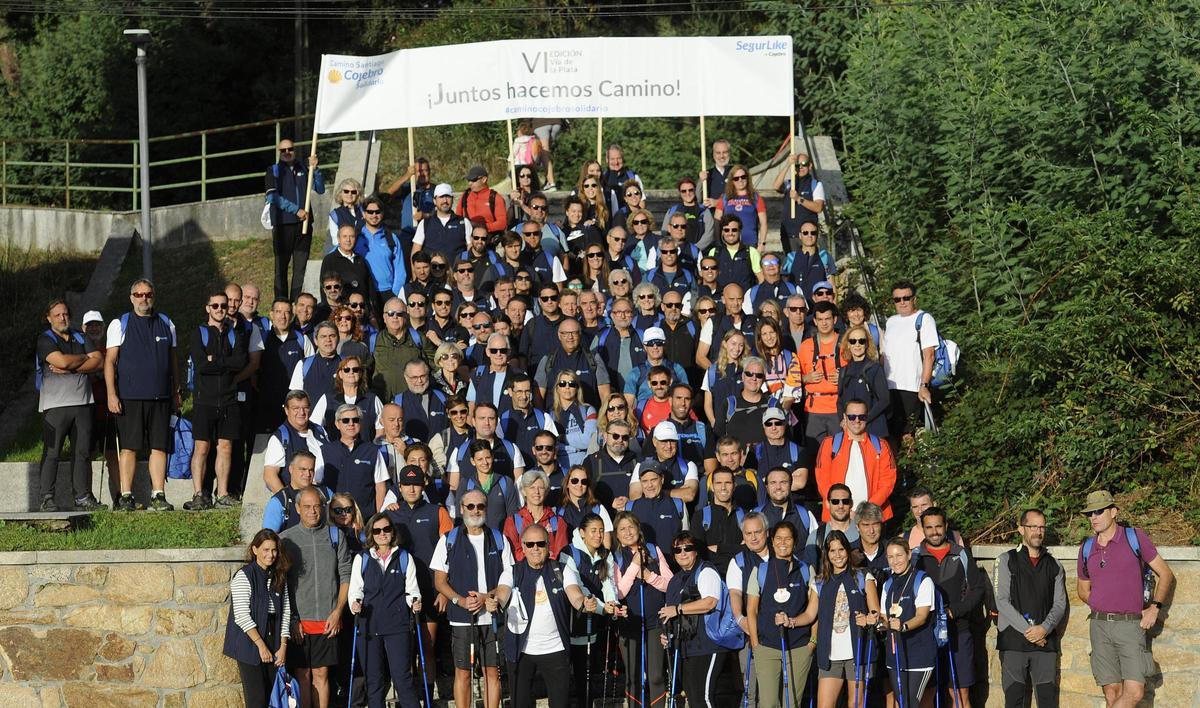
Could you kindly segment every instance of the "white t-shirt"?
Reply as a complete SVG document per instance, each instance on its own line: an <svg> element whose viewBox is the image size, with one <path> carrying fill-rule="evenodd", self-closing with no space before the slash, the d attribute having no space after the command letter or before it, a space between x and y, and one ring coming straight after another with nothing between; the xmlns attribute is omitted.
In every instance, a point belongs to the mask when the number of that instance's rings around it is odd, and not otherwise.
<svg viewBox="0 0 1200 708"><path fill-rule="evenodd" d="M122 345L124 338L124 332L121 326L120 316L110 321L109 325L106 332L106 348L118 347ZM170 332L170 346L175 347L177 343L175 324L167 317L167 321ZM151 317L159 317L158 313L152 313ZM131 317L137 316L130 314Z"/></svg>
<svg viewBox="0 0 1200 708"><path fill-rule="evenodd" d="M844 585L839 584L834 606L834 611L831 628L830 660L835 661L848 660L854 658L854 647L852 639L851 624L855 621L850 608ZM868 573L865 578L870 580L873 576Z"/></svg>
<svg viewBox="0 0 1200 708"><path fill-rule="evenodd" d="M711 346L713 334L713 322L715 315L704 322L698 336L698 341ZM710 355L710 359L715 360L715 358Z"/></svg>
<svg viewBox="0 0 1200 708"><path fill-rule="evenodd" d="M485 534L489 534L492 530L485 528L482 533L473 535L466 532L465 527L458 535L460 544L464 536L472 544L475 555L478 560L476 584L478 591L483 592L492 589L487 586L485 567L482 561L485 553ZM449 572L447 560L446 536L442 536L439 540L432 557L429 566L432 571ZM502 537L503 547L501 551L501 566L506 569L510 569L514 562L511 550L507 540ZM483 609L477 616L475 625L486 626L491 626L491 614ZM470 626L470 623L451 621L451 626Z"/></svg>
<svg viewBox="0 0 1200 708"><path fill-rule="evenodd" d="M925 576L918 586L915 598L915 608L928 607L932 610L934 606L934 584L929 576ZM906 666L904 670L913 671L923 671L932 669L932 666ZM933 622L935 617L931 614L926 622ZM886 613L888 608L884 607L880 610ZM881 597L881 602L886 599Z"/></svg>
<svg viewBox="0 0 1200 708"><path fill-rule="evenodd" d="M921 311L917 311L913 315L907 316L894 315L888 318L883 341L883 356L885 371L889 389L915 392L919 391L923 369L922 350L937 347L939 336L934 318L926 312L923 318L920 334L921 346L917 346L916 320Z"/></svg>
<svg viewBox="0 0 1200 708"><path fill-rule="evenodd" d="M524 608L529 620L529 628L526 644L521 653L532 655L543 655L555 653L565 649L559 636L544 581L540 576L536 584L534 606L532 613L528 613L529 608ZM520 594L513 586L513 566L507 563L497 584L512 588L513 594L510 603L522 602ZM575 570L571 567L564 566L562 570L563 588L573 586L580 587L580 580Z"/></svg>
<svg viewBox="0 0 1200 708"><path fill-rule="evenodd" d="M721 578L719 572L714 568L710 566L705 568L695 577L697 588L701 598L710 598L719 599L721 587Z"/></svg>
<svg viewBox="0 0 1200 708"><path fill-rule="evenodd" d="M844 483L851 489L851 500L867 500L869 496L864 462L861 447L862 443L854 440L849 440L850 446L850 457Z"/></svg>
<svg viewBox="0 0 1200 708"><path fill-rule="evenodd" d="M759 555L759 561L752 567L744 570L738 565L737 558L731 559L727 568L725 581L727 586L731 592L741 592L743 579L743 572L749 573L753 573L758 563L768 558L766 548L763 553ZM744 613L745 605L743 600L743 615Z"/></svg>
<svg viewBox="0 0 1200 708"><path fill-rule="evenodd" d="M286 451L282 443L276 435L270 435L264 453L264 465L282 468L287 466ZM314 484L320 485L323 480L323 458L320 444L311 429L299 434L305 439L308 449L315 457Z"/></svg>

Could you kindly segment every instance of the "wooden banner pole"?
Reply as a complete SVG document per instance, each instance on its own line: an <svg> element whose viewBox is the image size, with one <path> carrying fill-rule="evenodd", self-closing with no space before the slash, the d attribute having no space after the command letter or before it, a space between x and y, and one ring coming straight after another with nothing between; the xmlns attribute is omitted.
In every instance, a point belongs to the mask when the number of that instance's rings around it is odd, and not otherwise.
<svg viewBox="0 0 1200 708"><path fill-rule="evenodd" d="M516 174L515 155L513 151L513 136L512 119L506 120L508 142L509 146L508 160L509 164L509 173L511 184L511 188L514 192L518 190L518 186L516 178Z"/></svg>
<svg viewBox="0 0 1200 708"><path fill-rule="evenodd" d="M315 170L310 166L308 170L307 182L305 194L304 210L306 214L306 218L302 224L302 234L307 235L312 218L310 211L312 190L314 182ZM313 120L313 127L310 145L309 156L316 155L315 151L318 135L318 123L320 116L320 87L319 85L315 112Z"/></svg>
<svg viewBox="0 0 1200 708"><path fill-rule="evenodd" d="M596 138L596 160L601 166L602 171L605 163L602 159L603 124L603 117L598 118Z"/></svg>
<svg viewBox="0 0 1200 708"><path fill-rule="evenodd" d="M407 136L409 165L413 172L410 178L410 205L414 224L417 210L416 199L416 175L414 142L414 129L411 127L407 127Z"/></svg>
<svg viewBox="0 0 1200 708"><path fill-rule="evenodd" d="M706 142L706 131L705 118L702 114L699 119L700 139L700 153L702 172L703 176L701 180L702 199L706 201L709 197L708 191Z"/></svg>
<svg viewBox="0 0 1200 708"><path fill-rule="evenodd" d="M796 155L795 130L795 117L794 112L789 119L789 135L790 157L786 169L790 172L791 190L796 190L797 186L795 183L794 159ZM789 190L790 217L795 220L796 214L796 201L791 195Z"/></svg>

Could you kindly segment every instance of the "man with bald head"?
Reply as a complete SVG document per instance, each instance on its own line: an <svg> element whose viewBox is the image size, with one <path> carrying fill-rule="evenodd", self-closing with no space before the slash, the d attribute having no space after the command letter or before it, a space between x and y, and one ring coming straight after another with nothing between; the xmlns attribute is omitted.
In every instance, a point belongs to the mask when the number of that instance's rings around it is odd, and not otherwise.
<svg viewBox="0 0 1200 708"><path fill-rule="evenodd" d="M374 353L375 363L371 386L372 390L383 400L392 400L398 395L408 390L404 375L404 367L410 361L421 358L423 339L409 324L405 301L398 297L391 297L384 303L382 315L383 328L376 337Z"/></svg>
<svg viewBox="0 0 1200 708"><path fill-rule="evenodd" d="M478 367L471 373L471 382L466 395L472 414L477 403L486 401L497 407L501 414L511 406L511 399L506 392L508 376L516 371L510 366L511 345L508 336L494 333L487 337L485 355L488 363Z"/></svg>
<svg viewBox="0 0 1200 708"><path fill-rule="evenodd" d="M544 357L538 367L535 379L543 400L546 400L548 382L555 380L560 371L569 370L576 372L586 402L597 407L602 400L606 401L611 391L609 371L592 352L586 352L582 344L582 326L576 319L564 318L557 324L558 344L548 356Z"/></svg>

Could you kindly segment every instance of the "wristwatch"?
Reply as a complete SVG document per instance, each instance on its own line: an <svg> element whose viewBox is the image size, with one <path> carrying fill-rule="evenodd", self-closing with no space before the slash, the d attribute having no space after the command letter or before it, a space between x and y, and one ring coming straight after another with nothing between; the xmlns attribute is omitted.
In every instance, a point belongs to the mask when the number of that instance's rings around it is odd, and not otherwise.
<svg viewBox="0 0 1200 708"><path fill-rule="evenodd" d="M459 605L459 597L455 597L451 599L452 604L457 605L455 606Z"/></svg>
<svg viewBox="0 0 1200 708"><path fill-rule="evenodd" d="M1162 601L1152 600L1149 604L1161 610L1163 606L1163 605Z"/></svg>

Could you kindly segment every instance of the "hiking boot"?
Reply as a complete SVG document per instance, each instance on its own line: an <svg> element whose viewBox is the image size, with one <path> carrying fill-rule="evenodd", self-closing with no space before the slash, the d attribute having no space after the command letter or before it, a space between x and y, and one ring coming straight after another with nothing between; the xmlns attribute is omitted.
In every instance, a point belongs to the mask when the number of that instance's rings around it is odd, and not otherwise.
<svg viewBox="0 0 1200 708"><path fill-rule="evenodd" d="M216 498L214 505L220 508L232 508L240 506L240 501L231 495L224 495Z"/></svg>
<svg viewBox="0 0 1200 708"><path fill-rule="evenodd" d="M122 494L114 504L114 510L124 512L133 512L135 509L134 499L132 494Z"/></svg>
<svg viewBox="0 0 1200 708"><path fill-rule="evenodd" d="M193 499L189 502L185 502L183 505L184 510L193 511L202 511L212 508L212 503L203 492L194 493ZM154 496L155 501L160 497ZM154 505L154 501L152 501L152 509ZM165 497L161 497L162 498L165 503Z"/></svg>
<svg viewBox="0 0 1200 708"><path fill-rule="evenodd" d="M60 511L54 499L54 495L44 495L41 501L39 508L39 512L47 512L51 513Z"/></svg>
<svg viewBox="0 0 1200 708"><path fill-rule="evenodd" d="M152 495L150 503L148 507L150 511L174 511L174 506L167 501L165 494L160 492Z"/></svg>
<svg viewBox="0 0 1200 708"><path fill-rule="evenodd" d="M86 512L95 511L101 508L101 504L96 499L93 495L89 494L74 501L74 507L76 511L84 511Z"/></svg>

